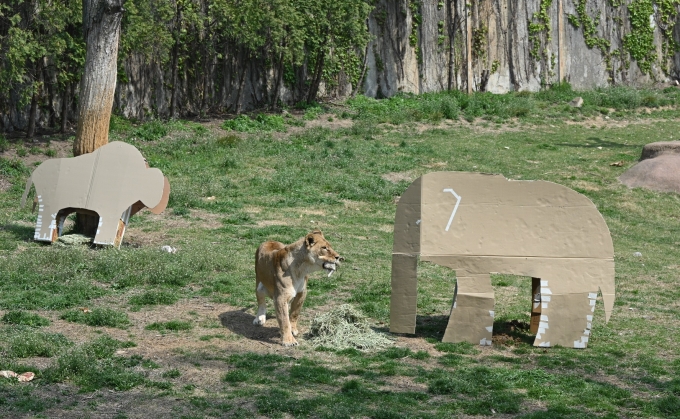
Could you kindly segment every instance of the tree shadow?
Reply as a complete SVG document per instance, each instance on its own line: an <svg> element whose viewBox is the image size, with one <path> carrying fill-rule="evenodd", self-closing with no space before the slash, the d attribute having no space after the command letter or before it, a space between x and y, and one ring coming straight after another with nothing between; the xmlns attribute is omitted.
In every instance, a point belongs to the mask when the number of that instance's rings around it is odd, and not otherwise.
<svg viewBox="0 0 680 419"><path fill-rule="evenodd" d="M232 332L252 340L274 344L280 343L280 336L278 324L275 319L268 319L264 326L253 325L254 316L245 312L246 308L240 310L236 310L224 312L218 315L221 324Z"/></svg>
<svg viewBox="0 0 680 419"><path fill-rule="evenodd" d="M1 226L0 227L1 230L8 232L13 236L15 240L20 241L30 241L33 239L35 232L35 226L29 226L13 223L9 223Z"/></svg>
<svg viewBox="0 0 680 419"><path fill-rule="evenodd" d="M598 137L589 137L585 139L585 143L567 143L555 144L556 146L561 147L588 148L595 148L599 147L606 148L639 148L639 146L634 144L625 144L613 141L605 140Z"/></svg>

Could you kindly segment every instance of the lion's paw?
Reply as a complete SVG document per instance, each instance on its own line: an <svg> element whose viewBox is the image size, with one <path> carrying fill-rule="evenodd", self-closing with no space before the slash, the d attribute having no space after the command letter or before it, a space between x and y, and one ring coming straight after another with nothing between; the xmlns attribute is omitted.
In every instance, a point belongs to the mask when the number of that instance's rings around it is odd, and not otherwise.
<svg viewBox="0 0 680 419"><path fill-rule="evenodd" d="M256 325L262 326L264 325L266 321L266 316L264 315L260 315L262 316L256 316L254 320L253 319L253 324Z"/></svg>
<svg viewBox="0 0 680 419"><path fill-rule="evenodd" d="M289 341L288 339L282 341L282 345L286 347L298 346L298 341L291 337Z"/></svg>

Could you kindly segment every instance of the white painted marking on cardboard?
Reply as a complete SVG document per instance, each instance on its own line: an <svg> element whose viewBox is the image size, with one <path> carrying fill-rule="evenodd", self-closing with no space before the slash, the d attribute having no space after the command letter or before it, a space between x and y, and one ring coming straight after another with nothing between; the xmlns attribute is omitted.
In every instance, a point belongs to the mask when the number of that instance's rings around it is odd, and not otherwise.
<svg viewBox="0 0 680 419"><path fill-rule="evenodd" d="M589 336L590 334L590 330L585 330L584 333L584 335Z"/></svg>
<svg viewBox="0 0 680 419"><path fill-rule="evenodd" d="M548 285L548 281L546 280L541 280L540 283L541 287L547 287Z"/></svg>
<svg viewBox="0 0 680 419"><path fill-rule="evenodd" d="M443 192L450 192L456 197L457 201L457 202L449 219L447 226L446 225L445 231L449 231L450 226L454 218L456 212L458 208L461 201L461 197L458 195L456 193L453 189L448 188L443 190Z"/></svg>
<svg viewBox="0 0 680 419"><path fill-rule="evenodd" d="M591 312L594 312L595 308L594 304L592 307L591 305Z"/></svg>
<svg viewBox="0 0 680 419"><path fill-rule="evenodd" d="M589 294L588 298L591 299L596 299L597 297L597 293L589 293Z"/></svg>
<svg viewBox="0 0 680 419"><path fill-rule="evenodd" d="M572 347L577 348L585 348L585 344L578 341L574 341L574 346Z"/></svg>
<svg viewBox="0 0 680 419"><path fill-rule="evenodd" d="M489 332L492 332L493 330L493 326L489 326L487 328L486 326L486 330Z"/></svg>
<svg viewBox="0 0 680 419"><path fill-rule="evenodd" d="M549 296L542 296L542 301L548 302L551 301L551 297Z"/></svg>
<svg viewBox="0 0 680 419"><path fill-rule="evenodd" d="M550 342L543 342L538 345L540 347L550 347Z"/></svg>
<svg viewBox="0 0 680 419"><path fill-rule="evenodd" d="M541 321L543 321L547 322L548 320L548 316L546 315L541 315L540 318Z"/></svg>
<svg viewBox="0 0 680 419"><path fill-rule="evenodd" d="M593 306L596 304L596 300L590 300L590 305Z"/></svg>
<svg viewBox="0 0 680 419"><path fill-rule="evenodd" d="M541 334L539 333L536 334L536 339L539 340L541 339Z"/></svg>
<svg viewBox="0 0 680 419"><path fill-rule="evenodd" d="M540 322L539 323L539 328L548 329L549 327L548 322L544 322L542 321Z"/></svg>
<svg viewBox="0 0 680 419"><path fill-rule="evenodd" d="M547 309L548 308L548 304L547 302L543 302L542 301L541 306L543 309Z"/></svg>
<svg viewBox="0 0 680 419"><path fill-rule="evenodd" d="M591 329L592 328L592 324L593 323L589 322L587 324L587 329Z"/></svg>
<svg viewBox="0 0 680 419"><path fill-rule="evenodd" d="M586 317L588 321L592 321L593 320L593 316L591 315L587 315Z"/></svg>
<svg viewBox="0 0 680 419"><path fill-rule="evenodd" d="M545 333L545 328L539 327L538 332L538 334L542 334Z"/></svg>
<svg viewBox="0 0 680 419"><path fill-rule="evenodd" d="M540 291L542 296L548 294L548 295L552 295L552 293L550 289L546 287L541 287L541 291Z"/></svg>
<svg viewBox="0 0 680 419"><path fill-rule="evenodd" d="M587 343L589 341L589 337L587 336L585 336L581 338L581 341L585 343Z"/></svg>
<svg viewBox="0 0 680 419"><path fill-rule="evenodd" d="M494 318L493 317L495 316L495 312L491 310L489 311L490 317Z"/></svg>
<svg viewBox="0 0 680 419"><path fill-rule="evenodd" d="M421 221L420 219L416 221L416 225L418 225L422 222Z"/></svg>

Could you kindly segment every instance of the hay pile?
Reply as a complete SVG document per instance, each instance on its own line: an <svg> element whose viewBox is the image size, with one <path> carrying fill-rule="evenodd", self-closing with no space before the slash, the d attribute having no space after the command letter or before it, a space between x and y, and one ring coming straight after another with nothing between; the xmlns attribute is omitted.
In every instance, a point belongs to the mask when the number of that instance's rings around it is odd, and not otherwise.
<svg viewBox="0 0 680 419"><path fill-rule="evenodd" d="M308 335L312 344L338 350L352 348L363 351L367 351L379 349L392 345L395 340L385 334L374 331L369 325L366 317L351 305L344 304L325 313L316 316L312 321Z"/></svg>

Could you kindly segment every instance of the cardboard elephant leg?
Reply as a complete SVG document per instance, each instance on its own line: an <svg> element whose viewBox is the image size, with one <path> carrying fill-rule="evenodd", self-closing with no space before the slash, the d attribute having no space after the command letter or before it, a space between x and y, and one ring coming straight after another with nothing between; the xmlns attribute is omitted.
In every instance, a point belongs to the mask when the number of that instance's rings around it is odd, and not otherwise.
<svg viewBox="0 0 680 419"><path fill-rule="evenodd" d="M491 345L492 339L494 312L494 293L489 274L472 274L462 271L457 271L456 293L448 324L442 342L478 342L482 345Z"/></svg>
<svg viewBox="0 0 680 419"><path fill-rule="evenodd" d="M46 206L39 202L38 213L34 237L34 240L39 241L53 242L57 240L58 236L57 217L58 213L58 209Z"/></svg>
<svg viewBox="0 0 680 419"><path fill-rule="evenodd" d="M596 300L597 292L586 292L556 295L542 295L540 323L533 346L546 347L558 345L566 347L585 348L589 340Z"/></svg>

